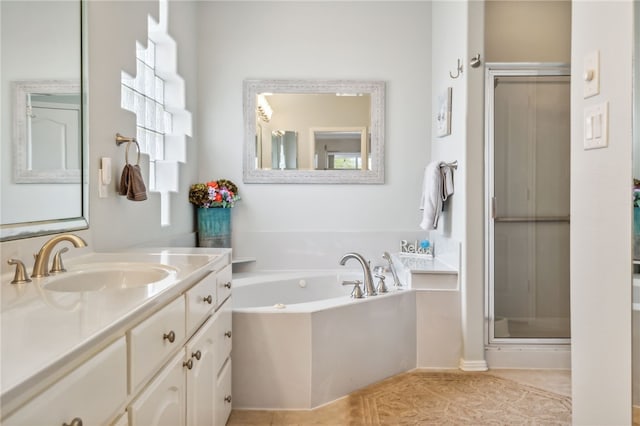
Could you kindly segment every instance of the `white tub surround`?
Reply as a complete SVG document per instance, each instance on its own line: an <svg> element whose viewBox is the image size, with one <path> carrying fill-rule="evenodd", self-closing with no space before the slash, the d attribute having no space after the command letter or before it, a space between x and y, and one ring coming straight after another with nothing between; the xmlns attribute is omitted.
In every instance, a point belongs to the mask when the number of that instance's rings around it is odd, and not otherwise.
<svg viewBox="0 0 640 426"><path fill-rule="evenodd" d="M458 269L459 261L459 243L449 242L445 245L443 241L437 240L435 246L436 257L429 257L404 253L393 253L393 259L399 273L410 288L415 290L416 316L417 367L428 369L444 369L461 368L460 361L462 350L461 316L460 290Z"/></svg>
<svg viewBox="0 0 640 426"><path fill-rule="evenodd" d="M369 384L414 368L416 364L415 327L416 322L414 292L410 290L400 290L363 299L350 299L351 286L343 288L341 281L352 277L325 272L321 273L299 272L282 274L272 273L256 278L234 276L234 302L233 325L234 330L233 371L234 407L248 409L310 409L332 401Z"/></svg>
<svg viewBox="0 0 640 426"><path fill-rule="evenodd" d="M394 253L394 265L399 265L403 270L401 274L409 287L418 290L432 290L436 291L440 290L455 291L459 290L458 275L458 270L438 257L431 258L422 256L402 253Z"/></svg>
<svg viewBox="0 0 640 426"><path fill-rule="evenodd" d="M186 249L149 249L134 252L106 254L94 253L70 259L65 265L69 275L82 265L129 263L161 264L171 269L172 274L155 284L124 289L104 289L97 291L67 292L46 290L46 285L64 274L36 279L28 283L17 285L10 284L12 274L3 274L1 283L2 299L1 322L2 331L1 366L2 422L9 424L17 418L30 418L25 407L43 407L54 402L47 397L48 388L76 380L72 374L88 365L125 366L124 374L113 387L124 394L124 399L107 414L115 417L119 411L123 415L136 394L130 375L134 367L130 364L133 350L129 346L133 338L128 333L152 316L157 319L160 313L169 312L168 305L179 304L183 325L185 316L198 319L200 325L219 307L215 300L205 312L189 302L189 290L214 279L210 286L216 294L216 278L224 268L231 279L230 249ZM176 345L168 348L167 356L172 356L193 332L184 327L175 329ZM147 381L165 360L159 360L157 366L151 366L143 379ZM89 398L88 405L95 403L94 398ZM226 296L220 294L222 305ZM63 421L71 422L72 418Z"/></svg>

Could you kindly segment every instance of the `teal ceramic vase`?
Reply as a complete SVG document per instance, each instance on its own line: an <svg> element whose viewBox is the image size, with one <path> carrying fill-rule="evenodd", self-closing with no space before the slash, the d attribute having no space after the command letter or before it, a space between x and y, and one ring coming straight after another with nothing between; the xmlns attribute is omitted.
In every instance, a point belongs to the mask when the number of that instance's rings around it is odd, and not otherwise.
<svg viewBox="0 0 640 426"><path fill-rule="evenodd" d="M197 208L198 240L198 247L204 247L231 248L231 208Z"/></svg>
<svg viewBox="0 0 640 426"><path fill-rule="evenodd" d="M634 214L633 223L634 235L639 236L640 236L640 207L634 207Z"/></svg>

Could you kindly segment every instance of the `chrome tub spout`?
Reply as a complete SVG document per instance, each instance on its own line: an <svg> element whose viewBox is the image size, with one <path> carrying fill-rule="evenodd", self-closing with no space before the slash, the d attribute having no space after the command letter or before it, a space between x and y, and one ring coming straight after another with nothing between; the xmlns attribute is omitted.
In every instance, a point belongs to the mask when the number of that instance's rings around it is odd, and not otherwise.
<svg viewBox="0 0 640 426"><path fill-rule="evenodd" d="M377 294L373 283L373 279L371 271L367 262L361 254L351 252L343 255L339 262L340 265L344 266L349 259L356 259L360 264L363 270L364 274L364 296L373 296Z"/></svg>

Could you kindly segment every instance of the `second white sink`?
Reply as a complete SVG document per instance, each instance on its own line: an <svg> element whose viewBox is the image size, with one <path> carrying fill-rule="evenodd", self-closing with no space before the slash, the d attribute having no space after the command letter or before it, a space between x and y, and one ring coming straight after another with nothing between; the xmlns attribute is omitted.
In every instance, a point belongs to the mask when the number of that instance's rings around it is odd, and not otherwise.
<svg viewBox="0 0 640 426"><path fill-rule="evenodd" d="M50 291L67 292L86 292L106 290L135 288L152 284L168 279L172 279L177 273L177 269L166 265L158 264L127 262L108 262L89 265L83 265L76 269L48 278L46 283L43 283L43 288Z"/></svg>

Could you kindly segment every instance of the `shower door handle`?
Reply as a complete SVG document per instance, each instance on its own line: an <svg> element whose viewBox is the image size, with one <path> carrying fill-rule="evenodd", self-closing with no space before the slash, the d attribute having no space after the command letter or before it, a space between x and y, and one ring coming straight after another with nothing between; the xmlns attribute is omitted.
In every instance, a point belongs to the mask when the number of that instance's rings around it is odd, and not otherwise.
<svg viewBox="0 0 640 426"><path fill-rule="evenodd" d="M491 198L491 217L492 219L496 219L496 215L497 203L496 197L495 196Z"/></svg>

